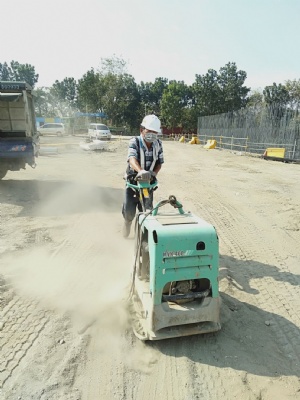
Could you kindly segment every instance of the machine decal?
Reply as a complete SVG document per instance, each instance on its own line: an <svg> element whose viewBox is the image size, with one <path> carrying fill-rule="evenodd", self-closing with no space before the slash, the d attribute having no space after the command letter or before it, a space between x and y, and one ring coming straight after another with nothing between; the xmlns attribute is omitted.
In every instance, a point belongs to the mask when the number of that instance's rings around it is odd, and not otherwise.
<svg viewBox="0 0 300 400"><path fill-rule="evenodd" d="M174 257L187 255L189 253L186 251L166 251L163 253L163 257Z"/></svg>

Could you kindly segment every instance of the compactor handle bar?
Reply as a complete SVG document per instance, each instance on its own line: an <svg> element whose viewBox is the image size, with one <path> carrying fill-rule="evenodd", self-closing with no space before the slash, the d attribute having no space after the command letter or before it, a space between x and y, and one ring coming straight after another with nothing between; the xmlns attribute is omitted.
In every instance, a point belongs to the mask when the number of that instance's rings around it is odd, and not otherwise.
<svg viewBox="0 0 300 400"><path fill-rule="evenodd" d="M131 188L139 193L139 199L142 209L144 213L149 209L153 206L149 204L150 193L151 189L152 191L156 189L158 185L157 179L156 181L151 184L149 180L142 179L141 177L137 178L134 179L138 182L137 183L136 185L127 181L126 183L127 187ZM147 205L149 206L148 208Z"/></svg>
<svg viewBox="0 0 300 400"><path fill-rule="evenodd" d="M137 185L131 184L131 183L127 181L126 184L127 186L137 190L146 189L152 189L158 186L158 182L157 181L152 184L151 184L147 181L138 181L138 183Z"/></svg>
<svg viewBox="0 0 300 400"><path fill-rule="evenodd" d="M186 212L184 212L182 204L178 201L174 195L170 195L168 199L166 200L161 201L155 205L150 213L154 216L158 214L158 209L162 206L168 204L169 204L175 208L177 208L180 214L184 214ZM131 183L127 181L126 183L127 187L130 187L139 191L143 191L145 189L147 192L149 189L153 189L158 186L158 182L156 181L152 184L148 181L141 180L137 180L137 185Z"/></svg>

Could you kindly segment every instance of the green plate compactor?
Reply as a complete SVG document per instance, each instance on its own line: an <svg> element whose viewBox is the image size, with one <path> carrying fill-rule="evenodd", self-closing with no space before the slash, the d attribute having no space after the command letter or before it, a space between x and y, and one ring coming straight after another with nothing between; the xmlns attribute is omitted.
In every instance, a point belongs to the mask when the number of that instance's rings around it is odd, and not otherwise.
<svg viewBox="0 0 300 400"><path fill-rule="evenodd" d="M157 188L157 181L153 183L138 180L136 185L127 182L127 185L138 192L143 211L137 214L135 228L135 259L132 278L130 301L132 313L132 322L135 335L142 340L157 340L213 332L220 330L220 300L218 286L218 274L219 246L217 233L213 226L190 212L185 212L182 206L173 195L167 200L161 201L152 209L148 209L147 204L152 191ZM171 210L163 213L160 208L168 204L172 207L163 207Z"/></svg>

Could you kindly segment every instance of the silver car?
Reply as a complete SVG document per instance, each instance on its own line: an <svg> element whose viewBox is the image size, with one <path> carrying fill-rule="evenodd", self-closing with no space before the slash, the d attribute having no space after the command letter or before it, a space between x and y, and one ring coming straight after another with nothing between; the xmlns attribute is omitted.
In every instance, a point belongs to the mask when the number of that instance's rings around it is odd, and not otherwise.
<svg viewBox="0 0 300 400"><path fill-rule="evenodd" d="M47 123L37 128L39 135L48 135L48 134L52 135L63 136L65 133L65 129L64 124L60 123Z"/></svg>
<svg viewBox="0 0 300 400"><path fill-rule="evenodd" d="M89 138L91 139L110 140L111 138L111 134L110 130L106 125L99 123L93 123L89 125L88 134Z"/></svg>

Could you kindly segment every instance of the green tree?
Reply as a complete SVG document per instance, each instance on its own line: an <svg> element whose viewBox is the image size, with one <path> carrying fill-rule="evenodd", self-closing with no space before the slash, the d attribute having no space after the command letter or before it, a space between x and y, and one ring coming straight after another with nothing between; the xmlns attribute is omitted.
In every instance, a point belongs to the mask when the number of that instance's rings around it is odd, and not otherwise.
<svg viewBox="0 0 300 400"><path fill-rule="evenodd" d="M77 105L77 84L75 79L73 78L69 78L65 77L63 81L59 82L60 81L56 80L51 89L54 96L55 96L61 101L68 103L70 107L75 109Z"/></svg>
<svg viewBox="0 0 300 400"><path fill-rule="evenodd" d="M284 113L286 109L290 99L289 93L285 86L281 84L278 85L274 82L273 85L265 87L263 91L264 99L269 108L270 117L278 124Z"/></svg>
<svg viewBox="0 0 300 400"><path fill-rule="evenodd" d="M103 107L106 113L114 125L121 125L123 126L127 124L132 128L137 125L138 115L137 111L139 107L139 103L140 99L138 89L134 79L130 74L121 74L117 75L109 73L100 77L104 91L102 95Z"/></svg>
<svg viewBox="0 0 300 400"><path fill-rule="evenodd" d="M100 73L96 71L92 68L80 79L79 79L77 88L78 90L78 105L80 110L86 112L95 112L104 111L103 106L103 100L104 88Z"/></svg>
<svg viewBox="0 0 300 400"><path fill-rule="evenodd" d="M198 115L196 111L196 108L192 106L189 106L183 109L182 125L184 129L184 132L188 132L195 133L197 132L197 125Z"/></svg>
<svg viewBox="0 0 300 400"><path fill-rule="evenodd" d="M220 107L221 105L222 111L220 112L229 112L238 110L246 106L247 100L247 96L250 90L250 89L243 85L247 77L246 71L238 70L236 64L232 62L228 62L225 66L220 68L218 79L218 83L222 94Z"/></svg>
<svg viewBox="0 0 300 400"><path fill-rule="evenodd" d="M289 98L289 93L285 86L281 84L278 85L274 82L272 86L266 86L263 91L264 98L265 102L269 105L285 107L289 101L290 97Z"/></svg>
<svg viewBox="0 0 300 400"><path fill-rule="evenodd" d="M128 74L119 74L108 73L104 74L96 72L92 69L79 80L78 87L78 100L80 108L84 111L93 112L104 112L109 118L114 125L120 125L124 126L128 124L128 126L132 127L136 126L138 118L139 100L140 99L138 89L133 77Z"/></svg>
<svg viewBox="0 0 300 400"><path fill-rule="evenodd" d="M194 95L195 106L199 115L213 115L237 110L243 107L247 104L247 96L250 89L243 85L247 76L246 71L238 70L236 64L229 62L223 67L221 67L219 73L213 69L209 69L205 75L196 75L196 79L192 87Z"/></svg>
<svg viewBox="0 0 300 400"><path fill-rule="evenodd" d="M11 63L11 67L16 80L22 81L26 81L30 86L34 88L35 85L38 81L39 75L35 73L35 67L29 64L20 64L20 63L16 61L12 61Z"/></svg>
<svg viewBox="0 0 300 400"><path fill-rule="evenodd" d="M194 97L194 102L197 113L201 116L208 115L212 115L217 114L222 112L221 100L222 96L221 89L218 83L218 72L210 68L205 75L200 75L196 74L195 82L192 86Z"/></svg>
<svg viewBox="0 0 300 400"><path fill-rule="evenodd" d="M242 115L244 116L239 118L241 121L243 117L243 123L247 126L260 126L261 121L264 117L266 112L266 104L261 90L255 90L250 92L247 98L246 112Z"/></svg>
<svg viewBox="0 0 300 400"><path fill-rule="evenodd" d="M2 63L4 64L0 63L0 80L3 81L10 81L11 79L12 72L11 69L7 63L7 62Z"/></svg>
<svg viewBox="0 0 300 400"><path fill-rule="evenodd" d="M144 82L142 81L138 87L141 99L141 103L142 115L153 113L159 115L160 113L160 107L163 93L166 88L168 84L168 79L160 77L155 79L154 83L150 82Z"/></svg>
<svg viewBox="0 0 300 400"><path fill-rule="evenodd" d="M49 117L64 116L59 103L56 97L52 96L51 89L42 87L41 87L34 90L35 100L35 106L36 116L39 117Z"/></svg>
<svg viewBox="0 0 300 400"><path fill-rule="evenodd" d="M264 100L263 95L260 91L256 90L255 90L251 92L250 92L247 99L247 107L250 107L261 108L262 105Z"/></svg>
<svg viewBox="0 0 300 400"><path fill-rule="evenodd" d="M0 80L15 81L26 81L33 89L38 80L39 75L35 73L35 67L30 64L21 64L16 61L11 61L10 66L5 61L2 65L0 62Z"/></svg>
<svg viewBox="0 0 300 400"><path fill-rule="evenodd" d="M46 99L46 94L43 88L38 88L34 91L35 99L34 103L35 105L35 112L37 117L41 117L48 114L45 113L45 105L47 104Z"/></svg>
<svg viewBox="0 0 300 400"><path fill-rule="evenodd" d="M299 110L300 108L300 79L296 80L287 80L285 83L285 87L289 94L289 104L292 109L295 109Z"/></svg>
<svg viewBox="0 0 300 400"><path fill-rule="evenodd" d="M273 85L265 87L263 91L264 99L267 105L268 118L273 129L273 135L276 137L280 131L280 122L287 110L287 105L289 101L289 93L285 86L281 84L278 85L274 82Z"/></svg>
<svg viewBox="0 0 300 400"><path fill-rule="evenodd" d="M167 87L164 91L162 96L161 105L161 117L163 124L169 128L173 128L179 126L183 126L183 122L185 114L185 110L188 105L190 100L188 86L182 81L170 81Z"/></svg>

